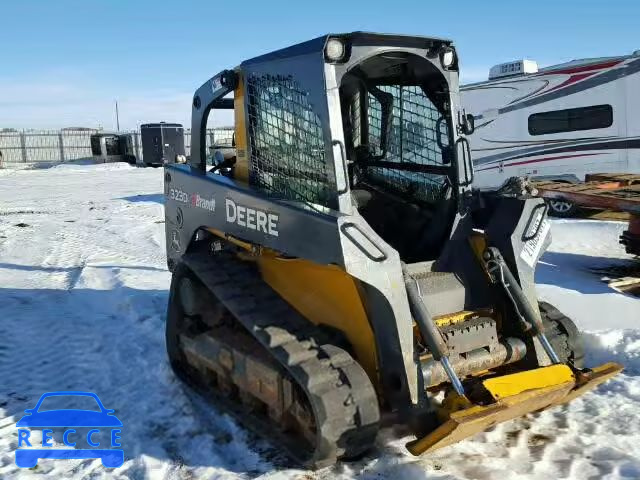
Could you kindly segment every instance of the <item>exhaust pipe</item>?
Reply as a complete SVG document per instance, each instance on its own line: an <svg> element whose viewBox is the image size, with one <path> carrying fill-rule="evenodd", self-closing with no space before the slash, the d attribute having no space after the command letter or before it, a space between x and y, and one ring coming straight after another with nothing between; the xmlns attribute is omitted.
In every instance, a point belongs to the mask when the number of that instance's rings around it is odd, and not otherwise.
<svg viewBox="0 0 640 480"><path fill-rule="evenodd" d="M477 349L465 354L451 359L453 368L458 375L462 377L476 372L485 370L516 362L524 358L526 354L526 346L522 340L510 337L497 344L491 353L485 348ZM421 367L425 388L441 384L450 380L449 375L443 367L442 363L433 358L421 363Z"/></svg>

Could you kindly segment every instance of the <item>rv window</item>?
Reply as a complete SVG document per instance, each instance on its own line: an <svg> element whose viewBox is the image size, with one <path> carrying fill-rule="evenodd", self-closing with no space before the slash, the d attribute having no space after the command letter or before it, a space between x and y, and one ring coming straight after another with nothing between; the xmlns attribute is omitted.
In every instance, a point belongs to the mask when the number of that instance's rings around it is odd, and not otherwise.
<svg viewBox="0 0 640 480"><path fill-rule="evenodd" d="M613 113L611 105L598 105L593 106L538 113L530 115L528 121L528 130L531 135L541 135L566 132L606 128L610 127L613 123Z"/></svg>

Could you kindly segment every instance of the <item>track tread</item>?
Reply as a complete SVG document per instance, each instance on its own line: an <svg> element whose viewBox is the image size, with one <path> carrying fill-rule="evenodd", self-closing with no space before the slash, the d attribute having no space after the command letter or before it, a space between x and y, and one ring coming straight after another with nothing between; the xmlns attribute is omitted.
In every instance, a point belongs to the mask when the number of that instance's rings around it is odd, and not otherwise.
<svg viewBox="0 0 640 480"><path fill-rule="evenodd" d="M182 261L213 293L240 322L273 356L305 391L313 407L318 433L316 449L312 457L307 459L297 458L302 463L317 468L333 464L340 458L351 458L364 453L375 441L380 418L377 396L370 381L362 369L349 354L337 346L326 344L323 333L299 314L262 280L258 271L251 265L226 252L213 255L202 253L191 253L184 256ZM224 283L219 281L221 277L225 279Z"/></svg>
<svg viewBox="0 0 640 480"><path fill-rule="evenodd" d="M552 305L546 302L541 301L539 304L540 311L547 336L557 354L563 362L569 361L577 368L583 368L584 364L584 348L583 343L580 337L580 333L574 322Z"/></svg>

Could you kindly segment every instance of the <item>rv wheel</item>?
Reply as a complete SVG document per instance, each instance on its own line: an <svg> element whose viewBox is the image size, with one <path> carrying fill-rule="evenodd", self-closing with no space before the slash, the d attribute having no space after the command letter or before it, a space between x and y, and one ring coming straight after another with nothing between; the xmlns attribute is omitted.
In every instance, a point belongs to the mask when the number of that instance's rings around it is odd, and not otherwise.
<svg viewBox="0 0 640 480"><path fill-rule="evenodd" d="M559 217L565 218L574 216L577 210L577 206L573 203L567 201L561 200L549 200L548 203L549 209L549 213L554 216Z"/></svg>

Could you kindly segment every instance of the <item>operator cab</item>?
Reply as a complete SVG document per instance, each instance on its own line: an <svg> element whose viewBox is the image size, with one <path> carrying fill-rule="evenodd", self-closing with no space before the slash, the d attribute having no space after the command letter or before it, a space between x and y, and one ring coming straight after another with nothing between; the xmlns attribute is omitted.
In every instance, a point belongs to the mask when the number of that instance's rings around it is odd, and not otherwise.
<svg viewBox="0 0 640 480"><path fill-rule="evenodd" d="M340 94L347 157L350 161L348 170L353 204L377 234L398 251L403 261L412 262L437 258L455 215L456 191L453 187L456 183L455 157L452 147L450 103L450 93L446 79L431 61L417 55L405 52L388 52L371 57L350 70L342 79Z"/></svg>
<svg viewBox="0 0 640 480"><path fill-rule="evenodd" d="M359 213L380 237L400 254L402 261L412 263L437 259L451 231L461 197L471 184L472 172L470 156L465 151L457 99L458 67L454 48L448 40L355 32L350 34L329 35L245 61L234 70L221 71L195 93L192 131L198 148L192 149L190 163L202 171L227 177L230 181L277 200L332 217ZM210 111L232 110L235 132L233 148L205 153L208 137L205 128Z"/></svg>

